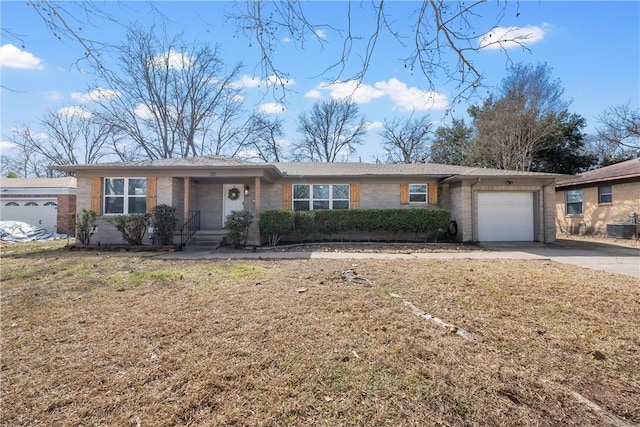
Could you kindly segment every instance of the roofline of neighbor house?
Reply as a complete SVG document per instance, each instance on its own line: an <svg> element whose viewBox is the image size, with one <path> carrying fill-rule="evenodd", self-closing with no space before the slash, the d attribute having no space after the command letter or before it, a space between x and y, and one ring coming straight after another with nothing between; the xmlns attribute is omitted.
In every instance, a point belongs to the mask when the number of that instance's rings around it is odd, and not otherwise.
<svg viewBox="0 0 640 427"><path fill-rule="evenodd" d="M615 181L627 181L635 179L640 179L640 174L630 174L626 175L617 176L602 178L586 179L582 179L568 180L557 184L555 188L563 188L596 184L605 182L609 183Z"/></svg>

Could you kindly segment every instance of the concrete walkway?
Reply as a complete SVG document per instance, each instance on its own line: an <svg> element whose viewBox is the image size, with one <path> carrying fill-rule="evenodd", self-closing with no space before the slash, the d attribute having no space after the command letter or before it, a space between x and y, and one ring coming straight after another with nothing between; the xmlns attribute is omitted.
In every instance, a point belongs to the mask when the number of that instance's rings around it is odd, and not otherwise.
<svg viewBox="0 0 640 427"><path fill-rule="evenodd" d="M159 254L156 258L169 259L220 259L224 260L233 259L434 259L438 260L457 259L511 259L534 260L548 260L640 278L640 249L631 248L603 243L584 242L560 239L554 243L550 244L523 242L488 243L482 245L487 251L409 253L329 252L320 251L312 252L302 252L288 251L284 252L261 250L254 252L222 252L205 249L190 248L184 251Z"/></svg>

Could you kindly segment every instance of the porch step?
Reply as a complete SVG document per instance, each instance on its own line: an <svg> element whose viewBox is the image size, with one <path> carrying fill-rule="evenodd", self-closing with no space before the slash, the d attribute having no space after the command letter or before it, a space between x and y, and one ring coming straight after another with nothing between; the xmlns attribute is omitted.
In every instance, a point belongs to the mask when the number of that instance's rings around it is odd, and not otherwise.
<svg viewBox="0 0 640 427"><path fill-rule="evenodd" d="M223 240L227 235L227 230L198 230L187 244L187 246L208 247L216 248L221 244Z"/></svg>

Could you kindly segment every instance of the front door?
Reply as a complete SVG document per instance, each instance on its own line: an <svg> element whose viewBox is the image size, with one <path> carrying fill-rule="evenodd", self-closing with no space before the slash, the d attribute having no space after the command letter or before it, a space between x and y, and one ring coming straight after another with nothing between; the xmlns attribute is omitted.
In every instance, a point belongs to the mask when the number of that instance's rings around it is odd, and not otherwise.
<svg viewBox="0 0 640 427"><path fill-rule="evenodd" d="M223 210L222 227L224 227L226 220L227 215L234 211L240 211L244 210L244 186L241 184L223 184Z"/></svg>

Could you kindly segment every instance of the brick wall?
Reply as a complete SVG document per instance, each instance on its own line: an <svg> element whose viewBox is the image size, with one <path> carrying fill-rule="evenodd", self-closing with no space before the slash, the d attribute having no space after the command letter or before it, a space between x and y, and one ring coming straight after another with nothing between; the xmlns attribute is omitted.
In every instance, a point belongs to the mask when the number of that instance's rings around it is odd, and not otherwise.
<svg viewBox="0 0 640 427"><path fill-rule="evenodd" d="M76 195L57 195L57 232L63 234L75 235L75 224L72 217L76 210Z"/></svg>
<svg viewBox="0 0 640 427"><path fill-rule="evenodd" d="M566 234L577 234L602 235L606 234L606 223L625 223L630 222L629 213L634 212L640 215L640 182L626 182L628 183L611 184L612 190L612 203L598 204L598 186L583 187L583 215L566 215L566 190L558 190L556 194L556 223L558 232Z"/></svg>

